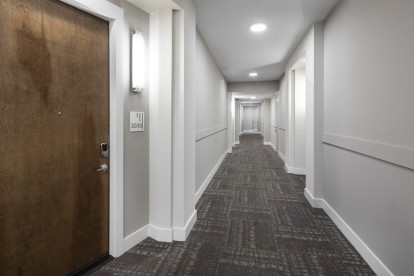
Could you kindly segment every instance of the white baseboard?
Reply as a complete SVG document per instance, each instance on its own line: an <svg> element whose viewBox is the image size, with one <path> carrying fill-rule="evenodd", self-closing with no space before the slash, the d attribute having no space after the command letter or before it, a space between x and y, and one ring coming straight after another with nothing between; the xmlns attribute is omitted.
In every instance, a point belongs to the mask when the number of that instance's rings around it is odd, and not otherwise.
<svg viewBox="0 0 414 276"><path fill-rule="evenodd" d="M288 166L285 162L285 166L284 167L286 172L289 173L293 173L293 168Z"/></svg>
<svg viewBox="0 0 414 276"><path fill-rule="evenodd" d="M148 224L135 232L124 238L123 247L123 251L125 252L132 248L139 243L148 237L150 237L158 241L165 242L172 242L173 240L182 241L186 240L194 225L197 219L197 212L195 209L193 213L187 222L184 228L172 228L174 229L158 227L153 225Z"/></svg>
<svg viewBox="0 0 414 276"><path fill-rule="evenodd" d="M147 225L126 237L123 242L123 251L125 252L129 250L139 243L145 239L149 236L149 225Z"/></svg>
<svg viewBox="0 0 414 276"><path fill-rule="evenodd" d="M173 239L176 241L184 241L186 240L194 225L197 219L197 212L195 209L192 215L191 215L184 228L180 228L176 227L173 228Z"/></svg>
<svg viewBox="0 0 414 276"><path fill-rule="evenodd" d="M293 168L293 173L299 175L306 175L306 169L300 168Z"/></svg>
<svg viewBox="0 0 414 276"><path fill-rule="evenodd" d="M228 153L227 150L222 156L210 173L205 180L201 186L198 190L195 195L195 202L197 203L200 198L204 192L210 182L214 176L218 169L221 165L225 158Z"/></svg>
<svg viewBox="0 0 414 276"><path fill-rule="evenodd" d="M314 197L311 193L306 187L304 190L304 194L306 198L311 205L312 207L317 208L323 208L324 205L323 204L324 200L323 199L315 198Z"/></svg>
<svg viewBox="0 0 414 276"><path fill-rule="evenodd" d="M322 208L328 215L344 235L356 249L377 275L384 276L393 276L393 274L385 265L365 243L328 203L323 199L318 198L314 198L309 191L305 188L305 196L312 206L316 208Z"/></svg>
<svg viewBox="0 0 414 276"><path fill-rule="evenodd" d="M289 173L299 175L306 175L306 169L300 168L296 168L288 166L286 162L285 161L285 165L284 167L286 172Z"/></svg>
<svg viewBox="0 0 414 276"><path fill-rule="evenodd" d="M149 236L154 239L161 242L172 242L173 238L173 232L171 228L166 228L158 227L153 225L149 225Z"/></svg>
<svg viewBox="0 0 414 276"><path fill-rule="evenodd" d="M273 149L273 150L277 152L277 150L275 146L274 146L272 142L264 142L264 145L268 145L272 147Z"/></svg>
<svg viewBox="0 0 414 276"><path fill-rule="evenodd" d="M286 163L286 158L279 150L278 154L279 156L282 160L282 161Z"/></svg>

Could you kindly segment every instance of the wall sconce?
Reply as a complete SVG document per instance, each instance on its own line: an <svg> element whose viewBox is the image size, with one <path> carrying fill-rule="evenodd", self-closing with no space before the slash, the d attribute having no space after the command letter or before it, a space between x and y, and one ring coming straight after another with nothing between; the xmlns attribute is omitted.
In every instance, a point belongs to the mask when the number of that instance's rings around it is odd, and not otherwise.
<svg viewBox="0 0 414 276"><path fill-rule="evenodd" d="M142 33L136 31L132 31L131 34L131 83L133 92L142 92L144 88L145 78L145 44L144 37Z"/></svg>

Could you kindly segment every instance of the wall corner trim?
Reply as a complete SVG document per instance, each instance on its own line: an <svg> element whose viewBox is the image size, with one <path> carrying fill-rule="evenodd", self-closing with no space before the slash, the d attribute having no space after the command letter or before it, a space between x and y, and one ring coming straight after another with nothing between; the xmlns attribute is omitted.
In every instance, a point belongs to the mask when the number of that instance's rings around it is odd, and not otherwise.
<svg viewBox="0 0 414 276"><path fill-rule="evenodd" d="M149 225L146 225L135 232L124 238L123 246L124 252L124 253L132 248L136 245L141 242L149 236Z"/></svg>
<svg viewBox="0 0 414 276"><path fill-rule="evenodd" d="M207 187L217 171L221 165L224 160L226 156L229 152L227 151L226 150L215 166L207 177L204 181L200 188L198 190L195 195L195 202L197 203L201 197Z"/></svg>
<svg viewBox="0 0 414 276"><path fill-rule="evenodd" d="M286 163L286 159L285 155L283 155L281 151L278 151L278 154L279 156L283 161L284 162Z"/></svg>
<svg viewBox="0 0 414 276"><path fill-rule="evenodd" d="M154 225L149 225L149 237L161 242L172 242L173 240L173 232L171 228L168 228L158 227Z"/></svg>
<svg viewBox="0 0 414 276"><path fill-rule="evenodd" d="M313 208L323 208L323 202L324 200L319 198L315 198L310 191L306 188L304 190L305 199L306 198Z"/></svg>
<svg viewBox="0 0 414 276"><path fill-rule="evenodd" d="M308 200L312 207L317 208L322 208L332 220L344 235L360 254L363 258L369 265L377 275L390 276L394 275L385 265L354 231L330 205L323 199L313 197L309 190L305 189L304 193L307 200Z"/></svg>
<svg viewBox="0 0 414 276"><path fill-rule="evenodd" d="M197 210L194 210L192 214L188 220L186 224L183 228L175 227L173 229L173 240L178 241L186 241L187 238L197 220Z"/></svg>
<svg viewBox="0 0 414 276"><path fill-rule="evenodd" d="M294 168L289 166L285 163L285 166L284 167L286 172L289 173L293 173L294 172Z"/></svg>
<svg viewBox="0 0 414 276"><path fill-rule="evenodd" d="M299 175L306 175L306 169L302 168L293 168L293 173Z"/></svg>
<svg viewBox="0 0 414 276"><path fill-rule="evenodd" d="M272 142L264 142L264 145L268 145L272 147L274 151L278 152L277 151L277 150L275 146L275 144L274 146Z"/></svg>

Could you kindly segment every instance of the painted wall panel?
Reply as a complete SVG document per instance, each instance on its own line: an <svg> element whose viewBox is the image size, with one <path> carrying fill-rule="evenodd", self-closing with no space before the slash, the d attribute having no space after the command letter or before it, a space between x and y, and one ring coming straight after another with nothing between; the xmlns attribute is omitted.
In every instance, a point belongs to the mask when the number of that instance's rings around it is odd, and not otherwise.
<svg viewBox="0 0 414 276"><path fill-rule="evenodd" d="M414 269L412 258L414 251L414 221L412 213L414 206L414 171L337 147L325 145L325 179L324 198L390 270L396 275L410 275Z"/></svg>
<svg viewBox="0 0 414 276"><path fill-rule="evenodd" d="M412 122L414 115L414 94L412 90L412 72L414 72L414 57L411 52L414 47L414 39L412 35L414 2L401 0L393 1L360 1L342 0L327 20L325 25L324 60L325 73L324 77L325 105L324 110L325 116L324 131L338 137L349 137L353 140L374 141L373 150L382 144L389 144L409 150L414 148L414 130ZM388 268L396 275L410 275L414 269L414 265L411 260L414 253L414 220L411 212L414 208L414 171L394 164L391 159L386 162L364 155L342 149L339 143L336 147L325 145L324 197Z"/></svg>
<svg viewBox="0 0 414 276"><path fill-rule="evenodd" d="M227 131L225 130L214 135L199 141L196 144L196 184L195 191L198 191L208 176L227 149Z"/></svg>
<svg viewBox="0 0 414 276"><path fill-rule="evenodd" d="M149 223L149 127L149 105L148 82L148 76L142 93L132 93L130 90L130 76L129 71L130 65L130 30L136 30L144 34L146 49L148 49L149 37L149 14L123 0L109 0L114 4L124 9L123 43L124 51L124 63L125 67L123 80L124 102L124 145L125 149L124 164L124 237L126 237ZM138 111L145 112L145 132L129 133L129 111ZM148 69L148 58L145 65Z"/></svg>
<svg viewBox="0 0 414 276"><path fill-rule="evenodd" d="M227 83L217 64L205 44L201 36L197 31L196 44L196 129L197 133L211 129L223 129L224 126L227 126ZM195 189L196 193L222 156L227 150L227 129L203 138L196 142L196 158L195 163L196 179Z"/></svg>
<svg viewBox="0 0 414 276"><path fill-rule="evenodd" d="M227 124L227 83L216 63L213 57L206 46L204 41L199 32L197 32L196 45L196 124L196 131L207 129L217 126Z"/></svg>

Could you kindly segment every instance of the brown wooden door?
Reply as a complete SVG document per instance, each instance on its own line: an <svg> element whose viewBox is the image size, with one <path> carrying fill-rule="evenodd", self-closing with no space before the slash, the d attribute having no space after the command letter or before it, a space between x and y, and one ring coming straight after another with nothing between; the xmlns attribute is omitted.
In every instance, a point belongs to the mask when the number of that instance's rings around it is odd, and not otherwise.
<svg viewBox="0 0 414 276"><path fill-rule="evenodd" d="M108 173L100 173L96 171L100 164L109 163L108 159L99 158L99 142L109 142L108 102L109 92L109 57L108 22L71 7L56 0L0 0L0 275L62 275L73 271L108 252L109 188Z"/></svg>

